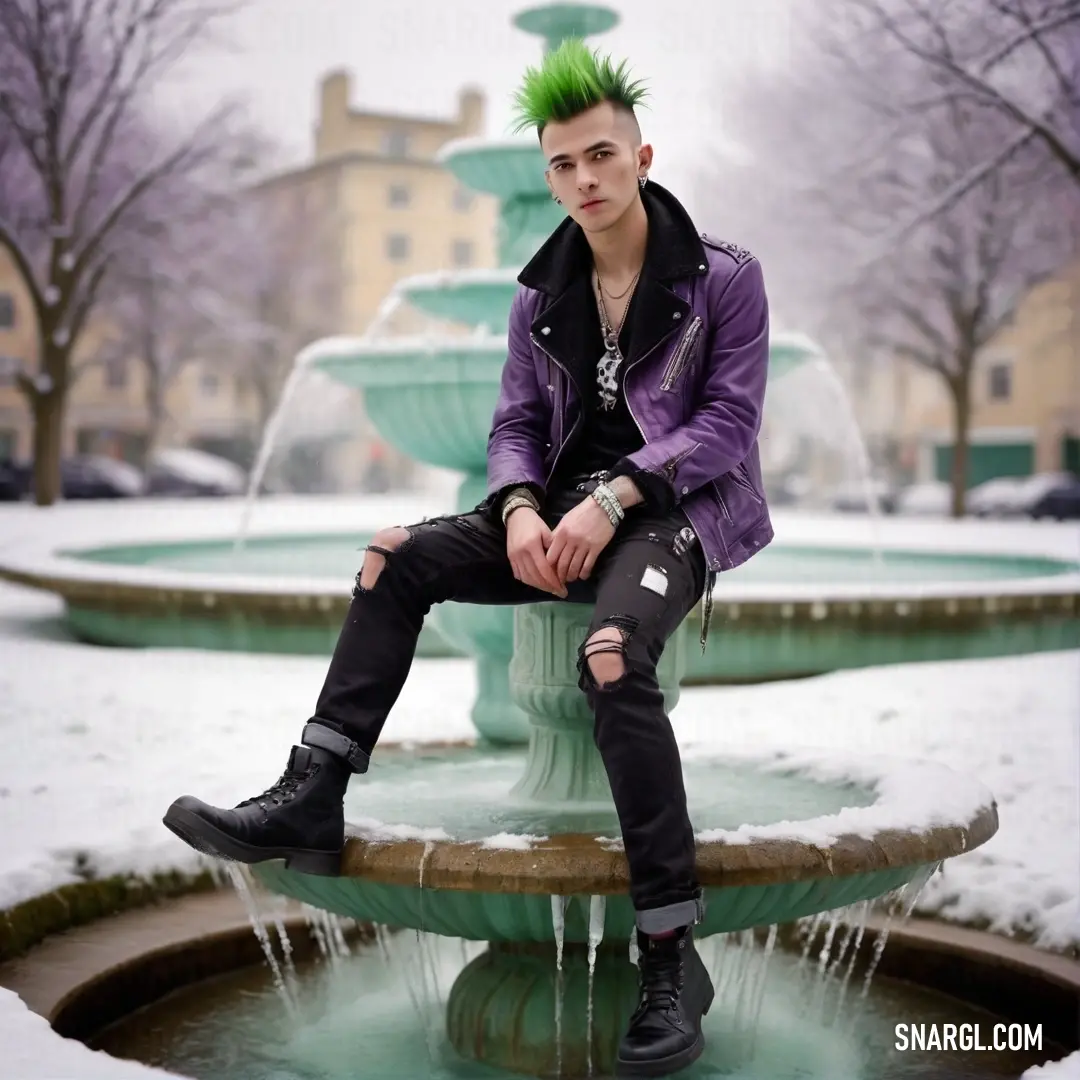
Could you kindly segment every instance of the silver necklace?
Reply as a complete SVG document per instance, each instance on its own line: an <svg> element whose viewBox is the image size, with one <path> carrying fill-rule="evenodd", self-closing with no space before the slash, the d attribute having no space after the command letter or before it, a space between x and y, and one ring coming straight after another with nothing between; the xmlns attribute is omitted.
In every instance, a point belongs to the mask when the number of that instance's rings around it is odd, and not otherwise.
<svg viewBox="0 0 1080 1080"><path fill-rule="evenodd" d="M618 343L618 334L624 322L633 298L633 292L641 272L640 268L631 283L621 296L630 291L631 295L628 300L617 328L612 326L604 300L604 290L599 272L595 270L597 283L597 296L605 351L597 366L597 378L601 407L605 412L613 409L617 401L617 374L623 359Z"/></svg>

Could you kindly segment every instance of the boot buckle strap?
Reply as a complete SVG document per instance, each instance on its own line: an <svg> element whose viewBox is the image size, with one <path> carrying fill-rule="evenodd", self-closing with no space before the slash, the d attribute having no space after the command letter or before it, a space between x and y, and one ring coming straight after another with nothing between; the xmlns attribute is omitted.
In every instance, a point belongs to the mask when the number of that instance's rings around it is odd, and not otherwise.
<svg viewBox="0 0 1080 1080"><path fill-rule="evenodd" d="M366 772L371 758L357 743L345 736L321 724L309 722L304 727L301 739L301 744L327 751L343 759L357 773Z"/></svg>

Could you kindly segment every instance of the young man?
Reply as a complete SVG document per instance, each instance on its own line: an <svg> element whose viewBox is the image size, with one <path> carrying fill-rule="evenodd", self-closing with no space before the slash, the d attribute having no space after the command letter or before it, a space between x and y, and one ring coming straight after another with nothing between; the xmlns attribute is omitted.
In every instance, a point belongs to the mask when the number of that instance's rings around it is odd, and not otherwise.
<svg viewBox="0 0 1080 1080"><path fill-rule="evenodd" d="M522 125L538 129L549 189L569 215L523 270L509 320L509 349L488 447L489 497L474 512L381 531L368 549L321 695L278 784L228 811L185 796L171 806L164 822L195 848L246 863L282 857L301 872L335 874L343 845L343 795L352 774L365 772L384 722L407 677L425 613L442 600L506 605L564 598L595 605L590 630L579 651L580 686L595 713L595 735L620 819L638 924L642 996L618 1055L622 1074L661 1075L688 1065L704 1048L699 1023L714 993L691 933L703 910L679 754L655 674L664 646L720 571L737 566L771 541L772 531L762 490L757 444L768 357L767 305L760 266L745 250L701 237L677 199L648 179L653 149L642 142L634 108L645 92L618 68L571 40L529 71L517 99Z"/></svg>

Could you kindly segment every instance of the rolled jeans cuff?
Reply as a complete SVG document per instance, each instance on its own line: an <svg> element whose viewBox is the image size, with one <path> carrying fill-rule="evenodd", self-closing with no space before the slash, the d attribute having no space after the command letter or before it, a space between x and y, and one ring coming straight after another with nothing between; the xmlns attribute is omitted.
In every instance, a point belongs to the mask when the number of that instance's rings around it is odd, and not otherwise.
<svg viewBox="0 0 1080 1080"><path fill-rule="evenodd" d="M705 903L702 897L697 898L660 907L636 911L636 927L645 934L657 934L664 933L701 922L705 913Z"/></svg>

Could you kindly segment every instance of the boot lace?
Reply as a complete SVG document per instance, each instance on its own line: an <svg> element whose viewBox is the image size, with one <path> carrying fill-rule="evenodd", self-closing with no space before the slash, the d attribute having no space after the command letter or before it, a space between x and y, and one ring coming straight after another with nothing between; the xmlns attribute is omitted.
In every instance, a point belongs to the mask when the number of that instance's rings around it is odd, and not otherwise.
<svg viewBox="0 0 1080 1080"><path fill-rule="evenodd" d="M683 980L681 957L673 956L650 956L644 959L641 965L641 997L640 1008L645 1009L673 1009L677 1007Z"/></svg>
<svg viewBox="0 0 1080 1080"><path fill-rule="evenodd" d="M236 808L257 804L264 810L268 809L266 802L272 802L276 807L292 799L300 784L313 774L314 769L307 772L293 772L286 769L278 781L261 794L244 800Z"/></svg>

